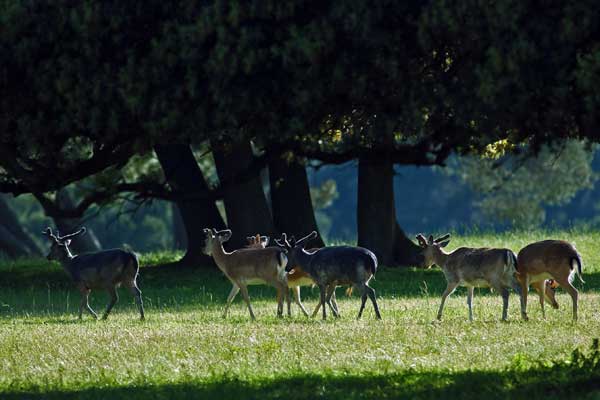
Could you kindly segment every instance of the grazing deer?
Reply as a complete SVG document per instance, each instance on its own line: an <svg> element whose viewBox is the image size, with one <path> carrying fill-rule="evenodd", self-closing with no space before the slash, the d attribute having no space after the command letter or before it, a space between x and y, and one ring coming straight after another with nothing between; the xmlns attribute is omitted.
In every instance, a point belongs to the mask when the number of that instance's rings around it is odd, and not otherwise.
<svg viewBox="0 0 600 400"><path fill-rule="evenodd" d="M137 256L132 252L119 249L113 249L90 253L85 253L78 255L73 255L68 247L71 243L71 239L86 232L85 227L76 232L63 236L53 234L49 227L43 232L51 241L51 247L47 259L58 261L70 276L81 293L81 299L79 311L79 319L81 319L84 307L97 320L97 315L89 305L89 295L92 289L103 289L109 292L111 299L103 316L105 320L118 300L117 288L121 285L126 286L134 296L140 313L140 318L144 320L144 311L141 293L136 283L139 267Z"/></svg>
<svg viewBox="0 0 600 400"><path fill-rule="evenodd" d="M377 267L377 258L370 250L361 247L339 246L325 247L311 253L305 249L307 241L317 236L317 231L313 232L297 241L292 237L289 241L284 237L285 247L289 249L290 263L285 267L288 273L292 268L299 267L310 276L320 289L320 304L323 310L323 319L326 319L326 303L330 306L335 317L339 316L336 306L335 309L331 302L336 286L341 285L351 285L361 292L361 306L357 318L360 319L368 296L372 300L377 319L381 318L374 291L368 284L371 278L375 275Z"/></svg>
<svg viewBox="0 0 600 400"><path fill-rule="evenodd" d="M434 240L431 234L427 241L422 234L418 234L416 238L423 249L425 267L429 268L435 264L441 268L447 281L447 286L442 295L442 299L436 319L441 320L446 298L459 286L467 287L468 291L467 300L469 311L469 320L473 321L472 306L473 291L475 287L490 287L499 292L502 296L503 301L502 320L507 321L507 314L509 294L508 288L512 288L519 294L520 290L516 276L516 255L510 249L482 248L471 248L461 247L447 254L443 249L450 241L450 235L447 234Z"/></svg>
<svg viewBox="0 0 600 400"><path fill-rule="evenodd" d="M223 314L223 318L227 317L228 310L237 293L241 291L248 308L251 319L256 320L250 302L247 287L249 285L267 284L276 288L278 293L278 301L277 316L281 317L283 313L283 306L282 295L285 294L287 305L288 316L291 315L289 292L287 286L287 278L285 269L288 259L284 251L276 247L264 248L247 248L236 250L232 252L226 252L223 247L223 243L229 240L232 234L230 229L219 231L208 229L204 230L206 237L204 253L212 256L219 269L225 274L232 284L232 288L227 298L227 303Z"/></svg>
<svg viewBox="0 0 600 400"><path fill-rule="evenodd" d="M582 259L575 247L571 243L560 240L545 240L527 245L518 254L517 261L518 279L520 283L522 292L521 303L521 315L524 320L528 320L527 311L527 302L528 288L530 284L539 292L543 316L545 317L544 306L544 295L551 291L550 301L553 307L558 308L552 288L553 284L545 284L547 279L553 279L558 285L554 284L554 288L560 284L571 296L573 304L573 320L577 320L578 302L578 290L571 284L576 273L583 284L582 274Z"/></svg>
<svg viewBox="0 0 600 400"><path fill-rule="evenodd" d="M293 290L295 303L298 305L305 316L309 316L309 315L301 300L300 291L300 286L313 286L315 283L306 272L304 272L299 266L294 266L287 275L288 287ZM269 242L269 237L258 234L255 236L251 236L246 238L248 242L247 248L265 248ZM289 251L285 244L287 236L284 232L280 240L275 239L276 244L285 250ZM337 303L335 297L335 293L333 293L331 301L332 304L335 308L335 312L338 312ZM316 315L321 306L319 302L313 311L312 318ZM307 251L312 253L319 250L315 248Z"/></svg>

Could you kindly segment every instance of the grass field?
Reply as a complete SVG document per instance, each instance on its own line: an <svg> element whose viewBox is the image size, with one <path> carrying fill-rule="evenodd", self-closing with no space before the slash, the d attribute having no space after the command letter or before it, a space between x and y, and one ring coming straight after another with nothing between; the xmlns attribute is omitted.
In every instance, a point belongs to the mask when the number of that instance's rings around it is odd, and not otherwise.
<svg viewBox="0 0 600 400"><path fill-rule="evenodd" d="M275 318L274 288L253 287L250 294L258 321L250 322L245 304L237 298L226 321L219 316L231 284L219 273L194 270L173 272L165 268L143 267L139 281L146 307L147 321L139 322L132 297L124 290L120 291L121 298L108 321L76 320L79 297L60 268L41 259L0 263L0 399L41 398L250 398L262 399L363 398L600 398L600 350L590 348L600 333L600 233L579 231L465 235L452 240L449 249L464 245L507 246L517 251L525 244L546 237L564 238L574 242L583 256L585 285L575 284L581 290L579 322L571 323L571 298L562 292L558 296L560 310L547 309L547 318L542 321L537 296L529 298L529 323L520 321L518 295L510 295L509 323L501 323L501 298L488 290L475 290L473 324L468 322L465 289L460 289L448 299L442 323L433 323L445 281L439 269L380 269L374 282L384 320L376 321L369 303L361 321L355 319L360 302L356 296L347 299L340 288L338 296L342 318L337 320L306 319L294 305L292 318ZM107 302L107 294L92 292L92 308L101 312ZM155 264L171 260L174 255L144 255L142 264ZM309 309L315 306L318 289L304 288L302 294Z"/></svg>

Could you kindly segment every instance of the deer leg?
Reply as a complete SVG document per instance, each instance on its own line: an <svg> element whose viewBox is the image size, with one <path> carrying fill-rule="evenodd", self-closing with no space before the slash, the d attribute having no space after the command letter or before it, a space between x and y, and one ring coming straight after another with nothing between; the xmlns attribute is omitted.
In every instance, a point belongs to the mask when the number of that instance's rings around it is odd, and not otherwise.
<svg viewBox="0 0 600 400"><path fill-rule="evenodd" d="M367 291L367 287L365 283L361 288L360 286L361 296L361 304L357 318L358 319L360 319L362 315L366 302L368 296Z"/></svg>
<svg viewBox="0 0 600 400"><path fill-rule="evenodd" d="M467 294L467 302L469 313L469 321L473 322L472 303L474 291L474 287L471 286L466 289L468 289Z"/></svg>
<svg viewBox="0 0 600 400"><path fill-rule="evenodd" d="M541 305L542 316L545 320L545 309L544 305L545 289L545 280L543 280L536 282L532 283L534 290L538 293L539 297L540 307Z"/></svg>
<svg viewBox="0 0 600 400"><path fill-rule="evenodd" d="M287 313L288 317L291 317L291 305L290 292L288 287L287 284L284 284L283 286L283 290L284 290L286 295Z"/></svg>
<svg viewBox="0 0 600 400"><path fill-rule="evenodd" d="M336 296L335 291L334 291L331 297L331 303L335 308L338 315L339 316L340 316L338 304L336 300Z"/></svg>
<svg viewBox="0 0 600 400"><path fill-rule="evenodd" d="M81 290L80 288L81 295L81 299L79 313L79 319L81 320L82 318L83 308L87 308L86 309L96 320L98 317L97 315L89 305L89 295L91 291L90 289L86 288L82 288Z"/></svg>
<svg viewBox="0 0 600 400"><path fill-rule="evenodd" d="M326 286L322 284L319 285L320 293L320 305L322 308L323 321L324 320L326 320Z"/></svg>
<svg viewBox="0 0 600 400"><path fill-rule="evenodd" d="M520 278L521 290L521 300L520 298L521 306L521 315L523 320L528 321L529 319L527 315L527 301L529 286L529 280L528 276L527 276Z"/></svg>
<svg viewBox="0 0 600 400"><path fill-rule="evenodd" d="M366 284L365 284L368 296L369 296L373 305L376 316L377 319L382 320L378 305L376 301L376 297L375 290Z"/></svg>
<svg viewBox="0 0 600 400"><path fill-rule="evenodd" d="M308 317L309 315L306 309L302 303L301 301L300 290L300 286L296 286L292 288L292 290L294 294L294 298L297 305L298 305L305 316Z"/></svg>
<svg viewBox="0 0 600 400"><path fill-rule="evenodd" d="M280 318L283 316L283 299L284 293L282 287L279 285L276 286L277 294L277 317ZM286 289L287 291L287 286Z"/></svg>
<svg viewBox="0 0 600 400"><path fill-rule="evenodd" d="M112 309L117 302L118 300L118 296L117 292L116 287L112 287L107 290L109 294L111 297L110 301L102 318L103 320L107 319Z"/></svg>
<svg viewBox="0 0 600 400"><path fill-rule="evenodd" d="M143 303L141 295L141 291L137 286L137 285L134 281L133 284L130 288L131 293L133 294L140 314L140 319L143 320L145 319L144 312Z"/></svg>
<svg viewBox="0 0 600 400"><path fill-rule="evenodd" d="M571 296L573 305L573 321L577 321L578 317L577 315L578 311L578 290L570 283L568 279L564 279L558 280L557 278L557 281L564 289Z"/></svg>
<svg viewBox="0 0 600 400"><path fill-rule="evenodd" d="M445 290L442 295L441 303L439 308L437 316L437 320L441 320L444 306L447 297L455 290L458 285L458 283L450 282L447 283L447 287Z"/></svg>
<svg viewBox="0 0 600 400"><path fill-rule="evenodd" d="M256 319L251 306L248 293L247 286L245 285L239 285L242 295L247 305L251 318L254 321Z"/></svg>
<svg viewBox="0 0 600 400"><path fill-rule="evenodd" d="M222 315L222 319L227 317L229 308L234 299L238 293L240 289L239 286L234 283L227 298L226 305L224 311Z"/></svg>
<svg viewBox="0 0 600 400"><path fill-rule="evenodd" d="M326 301L330 308L335 318L339 318L339 315L336 308L334 308L331 302L331 298L332 296L335 292L335 285L329 285L327 289L326 296Z"/></svg>
<svg viewBox="0 0 600 400"><path fill-rule="evenodd" d="M321 302L319 301L316 306L311 316L313 318L315 317L320 309L321 305Z"/></svg>
<svg viewBox="0 0 600 400"><path fill-rule="evenodd" d="M507 321L507 315L509 300L509 292L508 288L504 287L498 289L502 297L503 302L502 317L502 321Z"/></svg>

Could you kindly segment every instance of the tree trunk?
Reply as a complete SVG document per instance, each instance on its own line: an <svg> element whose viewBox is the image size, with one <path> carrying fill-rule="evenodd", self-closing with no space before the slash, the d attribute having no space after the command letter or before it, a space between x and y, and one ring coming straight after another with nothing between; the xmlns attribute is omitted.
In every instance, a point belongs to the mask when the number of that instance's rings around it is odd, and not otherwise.
<svg viewBox="0 0 600 400"><path fill-rule="evenodd" d="M0 251L4 251L10 256L14 257L19 256L37 256L42 255L42 250L37 243L33 240L28 232L22 227L9 203L11 196L4 194L0 194Z"/></svg>
<svg viewBox="0 0 600 400"><path fill-rule="evenodd" d="M184 220L181 215L179 208L176 203L171 203L172 219L172 226L174 238L174 242L173 247L178 250L186 250L188 245L187 241L187 237Z"/></svg>
<svg viewBox="0 0 600 400"><path fill-rule="evenodd" d="M288 161L282 157L277 157L269 162L269 172L273 220L277 230L299 238L313 231L318 231L309 189L307 174L304 165L295 160ZM323 247L324 243L320 235L310 243L310 247Z"/></svg>
<svg viewBox="0 0 600 400"><path fill-rule="evenodd" d="M243 183L227 184L224 189L224 203L228 226L232 231L232 237L225 246L229 249L236 249L246 246L246 237L255 234L272 235L276 233L258 172L257 172L256 175ZM221 182L229 180L248 168L253 158L252 148L249 142L226 144L224 149L213 150L214 157L218 175Z"/></svg>
<svg viewBox="0 0 600 400"><path fill-rule="evenodd" d="M202 252L205 239L203 228L224 229L225 225L214 202L208 199L197 199L176 201L185 227L187 246L186 255L177 263L185 266L210 267L214 266L213 260ZM189 145L181 144L155 146L155 151L169 185L176 191L192 195L200 195L209 193L208 186Z"/></svg>
<svg viewBox="0 0 600 400"><path fill-rule="evenodd" d="M372 250L376 255L380 264L388 266L400 265L406 266L419 264L421 253L420 248L407 237L397 223L394 200L393 178L394 174L392 161L382 160L370 160L360 159L358 174L358 199L357 209L358 245Z"/></svg>
<svg viewBox="0 0 600 400"><path fill-rule="evenodd" d="M86 233L72 240L70 247L75 254L86 252L93 252L101 250L101 245L93 230L87 227ZM78 218L54 218L54 221L61 235L63 235L74 232L81 227L81 220ZM59 207L65 209L70 209L75 207L76 205L72 195L65 187L57 192L56 201Z"/></svg>

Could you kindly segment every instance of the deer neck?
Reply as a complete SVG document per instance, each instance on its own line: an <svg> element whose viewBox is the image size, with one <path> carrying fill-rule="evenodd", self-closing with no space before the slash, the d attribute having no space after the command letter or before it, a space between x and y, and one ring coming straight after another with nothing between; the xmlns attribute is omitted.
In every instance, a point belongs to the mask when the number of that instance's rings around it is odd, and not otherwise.
<svg viewBox="0 0 600 400"><path fill-rule="evenodd" d="M297 250L299 251L295 251L294 256L295 254L295 261L297 265L307 272L310 268L311 260L313 255L305 250L306 249L301 248Z"/></svg>
<svg viewBox="0 0 600 400"><path fill-rule="evenodd" d="M443 249L439 248L434 250L433 255L433 262L441 268L444 268L448 260L448 258L450 254L445 252Z"/></svg>
<svg viewBox="0 0 600 400"><path fill-rule="evenodd" d="M215 241L212 245L212 255L218 267L224 272L225 272L226 259L231 253L226 252L221 242Z"/></svg>

